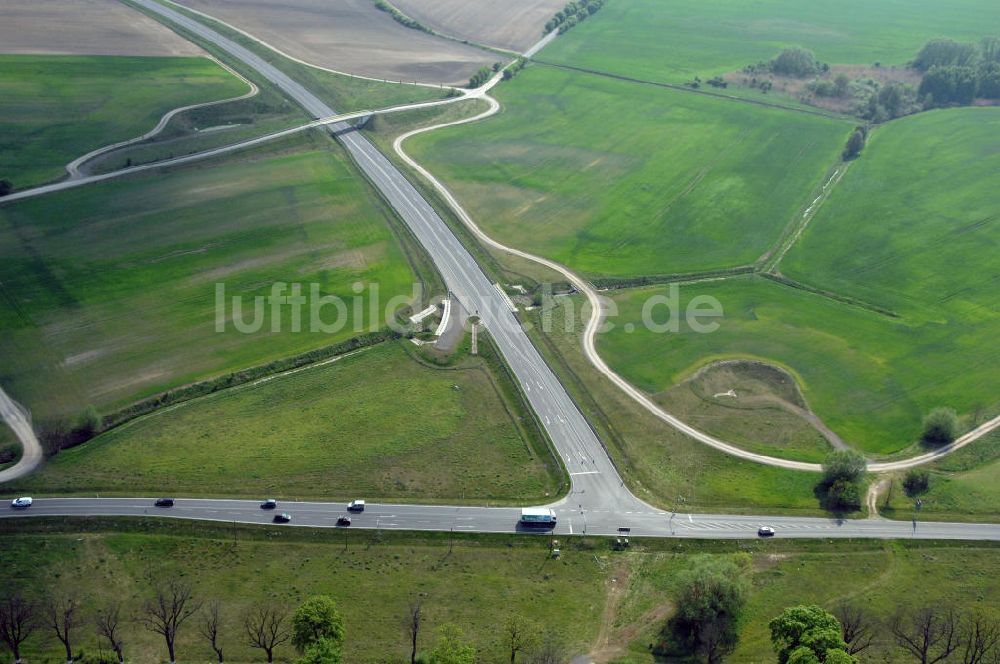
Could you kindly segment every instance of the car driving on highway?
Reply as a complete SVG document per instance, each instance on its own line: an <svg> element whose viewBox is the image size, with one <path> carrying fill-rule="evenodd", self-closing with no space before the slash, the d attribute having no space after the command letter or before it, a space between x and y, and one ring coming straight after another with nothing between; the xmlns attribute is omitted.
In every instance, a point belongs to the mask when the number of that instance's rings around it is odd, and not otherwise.
<svg viewBox="0 0 1000 664"><path fill-rule="evenodd" d="M156 499L155 503L154 503L156 507L170 507L174 506L174 498L167 498L163 497L165 498L160 498Z"/></svg>
<svg viewBox="0 0 1000 664"><path fill-rule="evenodd" d="M348 504L347 509L353 512L360 512L364 511L365 507L365 500L354 500Z"/></svg>
<svg viewBox="0 0 1000 664"><path fill-rule="evenodd" d="M341 515L337 520L337 526L350 526L352 522L351 516L347 515Z"/></svg>
<svg viewBox="0 0 1000 664"><path fill-rule="evenodd" d="M291 521L291 516L287 513L278 513L273 518L274 523L287 523Z"/></svg>
<svg viewBox="0 0 1000 664"><path fill-rule="evenodd" d="M26 509L32 505L33 501L32 497L20 497L12 500L11 505L12 509Z"/></svg>
<svg viewBox="0 0 1000 664"><path fill-rule="evenodd" d="M276 499L270 498L260 504L260 509L272 509L276 508L277 504Z"/></svg>
<svg viewBox="0 0 1000 664"><path fill-rule="evenodd" d="M758 530L758 536L763 537L771 537L775 535L775 529L770 526L765 526L761 525Z"/></svg>

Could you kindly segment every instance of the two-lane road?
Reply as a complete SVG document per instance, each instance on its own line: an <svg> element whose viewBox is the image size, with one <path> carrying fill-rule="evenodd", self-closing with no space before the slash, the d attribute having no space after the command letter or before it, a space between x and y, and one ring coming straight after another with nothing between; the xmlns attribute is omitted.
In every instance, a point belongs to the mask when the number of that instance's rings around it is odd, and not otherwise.
<svg viewBox="0 0 1000 664"><path fill-rule="evenodd" d="M556 509L559 523L555 530L526 530L518 526L519 509L505 508L369 504L364 512L351 514L353 522L349 529L366 529L503 533L533 533L537 535L615 535L620 527L631 528L631 536L713 539L743 539L756 537L759 525L775 526L777 538L818 539L836 538L989 540L1000 541L1000 525L924 522L913 523L878 519L846 520L819 518L678 514L653 510L623 511L608 509L588 509L566 504ZM5 509L7 518L94 516L151 516L255 524L272 524L275 513L287 512L293 520L282 527L297 526L335 528L338 517L348 513L345 504L281 501L275 510L261 510L259 502L243 500L177 499L173 508L155 507L153 498L39 498L26 510Z"/></svg>

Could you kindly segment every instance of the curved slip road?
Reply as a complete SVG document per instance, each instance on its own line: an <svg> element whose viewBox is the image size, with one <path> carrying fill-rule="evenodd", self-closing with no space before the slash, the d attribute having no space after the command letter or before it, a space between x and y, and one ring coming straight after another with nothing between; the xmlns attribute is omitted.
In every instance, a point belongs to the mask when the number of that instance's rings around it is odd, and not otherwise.
<svg viewBox="0 0 1000 664"><path fill-rule="evenodd" d="M28 475L40 464L43 458L43 451L34 431L27 411L11 399L1 387L0 390L0 420L5 422L22 444L22 457L15 465L0 471L0 483L8 482Z"/></svg>
<svg viewBox="0 0 1000 664"><path fill-rule="evenodd" d="M437 213L386 157L356 131L337 135L363 172L383 194L431 256L453 294L467 311L478 315L491 334L550 437L571 478L572 493L551 506L559 514L558 534L613 534L621 527L631 528L634 535L712 538L742 538L755 536L758 525L765 523L776 526L780 536L825 538L830 537L854 537L1000 540L1000 525L929 523L919 525L878 519L851 521L811 518L672 514L654 508L635 497L624 485L602 445L551 369L547 366L486 275ZM272 517L251 501L181 499L173 509L155 509L151 499L50 498L36 500L34 507L24 511L5 510L0 516L7 518L42 516L158 515L184 518L265 523ZM518 511L512 508L373 505L351 527L420 530L463 530L485 532L515 532ZM135 0L138 4L182 26L247 63L317 118L334 117L334 111L299 84L249 51L195 21L151 0ZM283 503L280 509L292 512L294 525L332 527L344 508L330 503ZM544 259L532 258L572 276L568 271ZM331 128L335 133L348 127L337 124ZM602 317L598 308L590 323Z"/></svg>

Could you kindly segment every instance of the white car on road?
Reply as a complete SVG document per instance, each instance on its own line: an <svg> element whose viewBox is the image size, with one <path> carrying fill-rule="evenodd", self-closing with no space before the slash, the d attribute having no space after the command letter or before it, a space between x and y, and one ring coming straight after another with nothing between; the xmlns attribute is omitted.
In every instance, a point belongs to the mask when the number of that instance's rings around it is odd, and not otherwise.
<svg viewBox="0 0 1000 664"><path fill-rule="evenodd" d="M11 507L15 509L26 509L32 505L33 501L32 497L21 497L14 499L11 503Z"/></svg>

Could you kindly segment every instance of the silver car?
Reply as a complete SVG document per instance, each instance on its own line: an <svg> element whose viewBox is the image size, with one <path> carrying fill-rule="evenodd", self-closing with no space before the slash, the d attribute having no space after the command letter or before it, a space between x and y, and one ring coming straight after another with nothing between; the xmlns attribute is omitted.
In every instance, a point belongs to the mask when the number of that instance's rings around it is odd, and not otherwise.
<svg viewBox="0 0 1000 664"><path fill-rule="evenodd" d="M14 499L11 503L11 507L15 509L26 509L32 505L33 501L32 497L21 497Z"/></svg>

